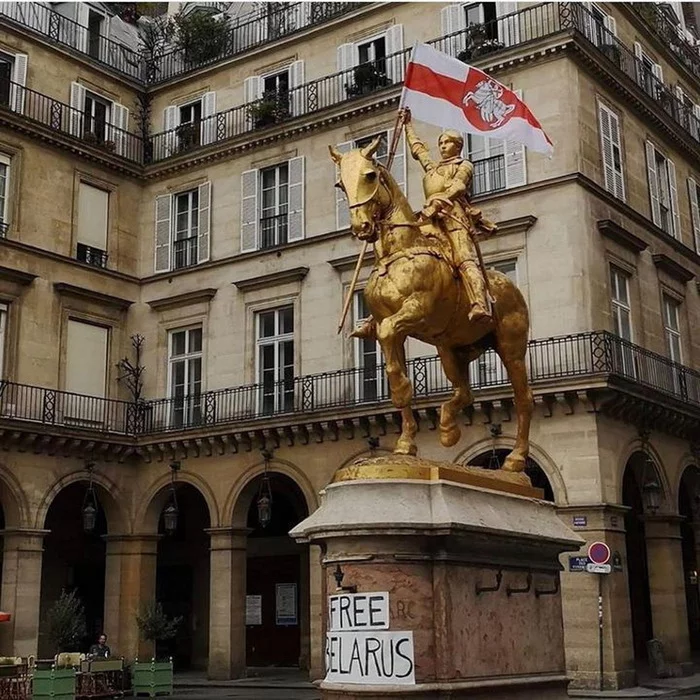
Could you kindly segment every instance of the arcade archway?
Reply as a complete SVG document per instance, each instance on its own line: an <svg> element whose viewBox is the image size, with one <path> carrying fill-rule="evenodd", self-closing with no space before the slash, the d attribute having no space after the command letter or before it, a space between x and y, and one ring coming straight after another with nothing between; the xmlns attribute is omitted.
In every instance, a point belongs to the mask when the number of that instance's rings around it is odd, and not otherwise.
<svg viewBox="0 0 700 700"><path fill-rule="evenodd" d="M310 643L309 612L309 569L308 546L297 544L288 534L291 529L308 515L306 499L292 478L277 472L268 472L253 479L246 487L240 497L240 507L246 507L246 523L250 533L247 538L246 625L246 665L250 667L263 666L279 666L308 668ZM271 497L269 524L262 525L258 505L261 495L267 494L266 477Z"/></svg>
<svg viewBox="0 0 700 700"><path fill-rule="evenodd" d="M700 648L700 591L698 575L700 564L700 469L694 465L686 468L683 473L680 483L678 509L682 520L680 525L686 601L690 648L696 653Z"/></svg>

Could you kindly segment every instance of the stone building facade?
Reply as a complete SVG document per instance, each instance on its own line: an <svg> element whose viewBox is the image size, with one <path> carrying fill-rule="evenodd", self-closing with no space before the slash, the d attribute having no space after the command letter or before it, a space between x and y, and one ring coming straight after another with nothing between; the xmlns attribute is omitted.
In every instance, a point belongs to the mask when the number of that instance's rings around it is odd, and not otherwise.
<svg viewBox="0 0 700 700"><path fill-rule="evenodd" d="M515 144L469 138L466 149L475 164L474 200L499 226L499 234L482 244L486 263L515 277L531 310L530 372L535 398L530 475L559 506L562 518L588 541L604 539L619 556L615 572L604 579L604 681L609 688L631 685L652 637L662 641L668 661L685 663L700 643L698 444L700 433L700 210L700 64L691 12L629 3L397 3L289 3L238 14L212 56L191 57L168 48L150 64L136 50L136 29L97 3L3 3L0 7L0 388L0 500L4 541L0 606L14 615L0 630L2 653L52 655L44 616L62 589L76 588L85 605L90 637L105 629L113 650L128 657L154 653L139 637L135 614L154 599L185 620L176 639L160 649L183 667L206 668L213 679L240 676L249 665L299 665L316 678L323 674L320 611L325 594L317 550L292 543L286 532L317 506L320 493L338 467L370 451L390 450L398 430L374 344L348 339L347 330L367 312L358 294L344 333L334 333L359 247L348 232L346 203L333 187L336 175L327 145L349 148L383 132L390 140L410 45L424 41L473 63L520 92L556 146L551 160ZM514 441L512 400L501 365L489 355L474 364L475 404L464 414L462 439L446 451L437 440L437 409L448 388L431 347L409 341L407 357L415 386L421 456L494 467ZM562 576L567 664L576 685L598 684L597 579L570 570L566 557ZM420 170L411 163L402 139L392 169L416 209L422 202ZM93 531L83 531L83 510L93 493L98 513ZM262 528L256 504L271 493L271 521ZM136 398L122 359L143 370ZM168 533L162 513L175 505L178 525ZM433 143L439 130L416 123L420 134ZM372 266L362 267L361 288Z"/></svg>

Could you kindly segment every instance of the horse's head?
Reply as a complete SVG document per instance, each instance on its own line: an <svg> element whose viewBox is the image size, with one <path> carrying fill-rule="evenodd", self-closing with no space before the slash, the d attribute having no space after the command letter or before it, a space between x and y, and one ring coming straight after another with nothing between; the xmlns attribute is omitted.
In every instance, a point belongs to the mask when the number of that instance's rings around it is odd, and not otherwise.
<svg viewBox="0 0 700 700"><path fill-rule="evenodd" d="M342 154L334 146L329 146L331 157L340 168L340 176L336 186L341 188L347 196L350 213L351 231L358 239L375 242L379 234L378 225L382 212L391 199L385 185L382 168L372 157L381 143L381 135L365 147Z"/></svg>

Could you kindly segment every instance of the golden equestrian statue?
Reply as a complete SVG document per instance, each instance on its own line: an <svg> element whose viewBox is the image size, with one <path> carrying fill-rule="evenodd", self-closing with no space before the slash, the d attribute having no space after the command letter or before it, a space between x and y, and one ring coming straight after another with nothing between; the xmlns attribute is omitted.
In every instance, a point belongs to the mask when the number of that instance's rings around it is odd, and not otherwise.
<svg viewBox="0 0 700 700"><path fill-rule="evenodd" d="M329 145L332 160L339 166L340 176L337 184L347 195L352 232L358 239L374 245L375 264L363 293L373 317L353 334L359 337L376 337L382 347L393 405L402 412L402 429L394 453L415 455L417 426L411 406L412 386L407 374L404 344L408 335L435 346L455 394L440 407L440 440L445 447L456 445L461 432L456 420L458 413L473 400L469 385L468 364L493 347L506 368L513 390L518 425L515 445L502 466L505 471L524 472L529 449L529 433L533 404L525 363L529 325L528 308L520 291L506 275L494 270L485 271L475 236L493 234L497 228L469 203L468 195L473 173L472 163L461 158L462 136L456 132L445 131L439 139L440 162L431 161L427 147L418 139L410 122L410 111L401 110L399 124L404 123L411 152L425 170L423 181L427 204L417 216L389 171L372 157L381 143L381 136L365 147L344 153Z"/></svg>

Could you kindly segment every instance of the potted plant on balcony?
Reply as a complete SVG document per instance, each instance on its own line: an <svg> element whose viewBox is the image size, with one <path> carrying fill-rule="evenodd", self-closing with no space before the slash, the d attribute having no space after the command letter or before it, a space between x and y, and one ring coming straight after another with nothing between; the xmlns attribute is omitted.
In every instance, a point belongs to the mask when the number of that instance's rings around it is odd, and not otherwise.
<svg viewBox="0 0 700 700"><path fill-rule="evenodd" d="M353 80L354 82L345 86L348 97L370 94L372 92L387 86L390 82L385 72L379 69L375 63L370 62L366 62L360 64L353 69Z"/></svg>
<svg viewBox="0 0 700 700"><path fill-rule="evenodd" d="M152 648L152 656L151 661L141 662L137 658L131 666L133 695L146 694L152 697L161 694L171 695L173 691L173 669L172 658L165 659L157 659L158 643L174 637L182 621L182 617L169 618L164 612L160 603L154 602L144 607L141 613L136 616L136 620L142 639L150 644Z"/></svg>
<svg viewBox="0 0 700 700"><path fill-rule="evenodd" d="M289 96L287 92L270 91L263 94L262 98L256 102L249 105L247 111L249 119L253 122L254 128L262 128L280 122L289 116Z"/></svg>
<svg viewBox="0 0 700 700"><path fill-rule="evenodd" d="M622 55L621 51L619 47L616 43L609 43L603 44L600 47L601 52L613 63L619 68L623 67L622 66Z"/></svg>
<svg viewBox="0 0 700 700"><path fill-rule="evenodd" d="M189 66L194 67L211 61L225 55L231 32L229 25L230 19L228 15L222 13L217 15L202 9L195 8L189 11L181 11L173 18L176 29L174 40L175 47L182 55L185 61Z"/></svg>
<svg viewBox="0 0 700 700"><path fill-rule="evenodd" d="M178 152L184 152L189 150L199 144L199 123L193 122L187 122L179 125L176 129L178 148Z"/></svg>
<svg viewBox="0 0 700 700"><path fill-rule="evenodd" d="M469 61L504 48L504 44L496 39L489 38L484 24L477 24L471 23L466 31L466 48L457 55L458 59L465 63Z"/></svg>

